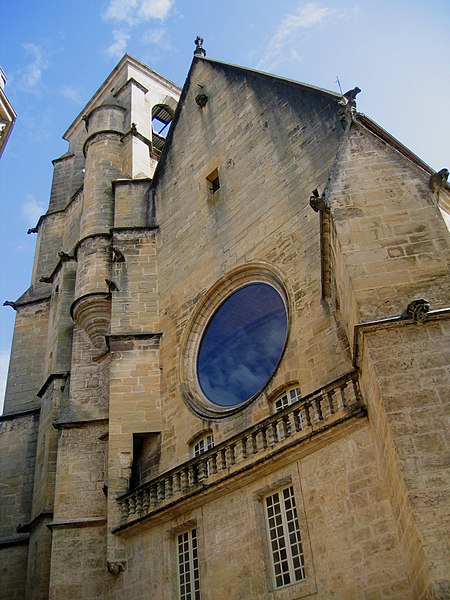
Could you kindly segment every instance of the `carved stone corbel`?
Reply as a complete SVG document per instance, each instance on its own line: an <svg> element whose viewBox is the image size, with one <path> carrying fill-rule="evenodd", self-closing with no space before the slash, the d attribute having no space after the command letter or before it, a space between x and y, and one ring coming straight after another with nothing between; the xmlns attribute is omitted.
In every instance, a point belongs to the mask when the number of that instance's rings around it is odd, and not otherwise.
<svg viewBox="0 0 450 600"><path fill-rule="evenodd" d="M126 561L107 561L107 566L109 573L110 573L115 576L119 575L122 572L126 570Z"/></svg>
<svg viewBox="0 0 450 600"><path fill-rule="evenodd" d="M427 318L427 314L430 309L430 305L428 301L424 299L416 299L409 303L403 315L406 318L412 319L417 322L420 323L424 322Z"/></svg>

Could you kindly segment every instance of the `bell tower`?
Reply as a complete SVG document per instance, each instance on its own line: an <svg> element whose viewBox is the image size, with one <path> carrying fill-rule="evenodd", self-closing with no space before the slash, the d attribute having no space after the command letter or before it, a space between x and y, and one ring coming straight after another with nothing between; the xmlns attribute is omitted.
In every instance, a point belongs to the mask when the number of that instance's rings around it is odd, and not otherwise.
<svg viewBox="0 0 450 600"><path fill-rule="evenodd" d="M110 412L124 409L116 384L122 380L121 365L133 354L136 344L154 347L157 321L156 283L142 284L156 277L155 226L150 186L180 94L179 87L127 54L63 135L70 145L67 153L53 161L54 173L49 208L34 228L38 236L31 286L17 301L11 303L17 314L4 412L10 439L8 495L14 490L7 521L11 529L2 533L12 542L5 552L16 556L17 574L11 573L11 583L27 572L26 589L21 590L21 597L43 599L49 596L50 567L56 587L66 555L57 548L69 548L77 539L91 546L101 536L106 539L107 496L116 486L121 493L133 442L132 434L124 436L129 442L118 444L109 428ZM104 546L94 552L105 565L107 552ZM137 318L144 305L147 315L145 328ZM23 481L14 481L20 463ZM94 464L95 478L85 466ZM131 284L139 270L139 284ZM158 428L155 402L154 430ZM108 459L113 465L108 478Z"/></svg>

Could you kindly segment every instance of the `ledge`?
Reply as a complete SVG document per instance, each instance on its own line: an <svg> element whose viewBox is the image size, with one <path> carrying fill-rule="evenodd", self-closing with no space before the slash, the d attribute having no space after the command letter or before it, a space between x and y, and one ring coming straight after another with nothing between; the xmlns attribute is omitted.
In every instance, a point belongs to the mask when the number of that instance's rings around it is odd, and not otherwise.
<svg viewBox="0 0 450 600"><path fill-rule="evenodd" d="M13 546L24 545L28 545L29 541L29 534L25 534L27 535L23 535L9 538L0 539L0 548L15 547Z"/></svg>
<svg viewBox="0 0 450 600"><path fill-rule="evenodd" d="M88 136L83 145L83 154L86 159L87 153L87 147L90 143L92 141L96 138L102 135L111 135L118 136L122 139L123 133L117 130L111 129L106 129L102 130L95 131L95 132ZM107 108L106 104L101 106L94 108L92 112L101 108ZM118 107L114 106L114 108L122 108L117 106Z"/></svg>
<svg viewBox="0 0 450 600"><path fill-rule="evenodd" d="M68 371L64 371L66 372L59 372L53 373L48 376L46 380L37 393L38 398L42 398L45 393L47 388L50 384L50 383L56 379L66 379L70 376L70 372Z"/></svg>
<svg viewBox="0 0 450 600"><path fill-rule="evenodd" d="M401 327L413 325L418 327L425 326L429 323L450 318L450 307L446 307L440 309L430 310L423 321L419 323L413 319L400 315L384 318L377 320L364 322L354 325L353 357L353 364L354 368L358 368L361 351L361 342L364 334L379 329L387 329L399 326Z"/></svg>
<svg viewBox="0 0 450 600"><path fill-rule="evenodd" d="M48 509L44 509L39 513L29 522L23 525L19 524L16 529L17 533L22 534L31 532L31 530L43 520L48 519L53 519L53 511Z"/></svg>
<svg viewBox="0 0 450 600"><path fill-rule="evenodd" d="M70 519L58 521L53 521L46 526L52 531L55 529L68 529L77 528L92 527L106 525L107 521L106 517L87 517L83 519Z"/></svg>
<svg viewBox="0 0 450 600"><path fill-rule="evenodd" d="M76 421L56 421L52 423L54 428L60 430L67 429L80 428L94 424L97 425L102 424L106 425L110 422L108 418L100 418L98 419L88 419Z"/></svg>
<svg viewBox="0 0 450 600"><path fill-rule="evenodd" d="M77 256L78 250L81 244L85 242L87 240L99 237L110 238L112 233L108 232L96 232L98 233L93 233L86 236L80 239L75 245L73 249L73 254L76 260L77 260Z"/></svg>
<svg viewBox="0 0 450 600"><path fill-rule="evenodd" d="M24 410L25 411L19 411L17 412L0 415L0 422L29 416L34 414L39 415L41 409L40 407L36 407L36 408Z"/></svg>
<svg viewBox="0 0 450 600"><path fill-rule="evenodd" d="M292 453L286 453L286 449L310 453L319 447L309 442L321 434L340 436L358 419L366 417L366 409L360 394L357 371L353 371L318 390L207 451L141 485L116 499L122 516L122 522L112 533L120 533L144 521L204 492L214 494L220 486L229 489L233 486L232 480L239 482L241 477L250 475L256 467L265 464L269 469L273 467L275 460L281 461Z"/></svg>
<svg viewBox="0 0 450 600"><path fill-rule="evenodd" d="M151 231L155 231L159 229L159 225L148 225L146 226L126 226L114 227L110 229L112 235L115 232L136 231L141 231L146 232Z"/></svg>
<svg viewBox="0 0 450 600"><path fill-rule="evenodd" d="M148 183L146 184L151 184L152 180L151 178L147 177L143 177L141 178L124 178L113 180L112 183L113 188L119 185L139 184Z"/></svg>
<svg viewBox="0 0 450 600"><path fill-rule="evenodd" d="M125 90L128 86L133 85L137 87L146 94L149 90L143 85L134 78L130 77L117 91L118 92L114 92L114 96L117 97L121 94L123 90Z"/></svg>

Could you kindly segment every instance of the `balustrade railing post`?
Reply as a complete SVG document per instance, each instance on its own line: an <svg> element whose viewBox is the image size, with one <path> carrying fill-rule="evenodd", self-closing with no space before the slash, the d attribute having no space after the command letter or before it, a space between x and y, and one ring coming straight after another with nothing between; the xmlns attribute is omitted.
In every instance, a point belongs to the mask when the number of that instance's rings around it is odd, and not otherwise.
<svg viewBox="0 0 450 600"><path fill-rule="evenodd" d="M164 485L164 491L165 499L172 497L173 493L172 492L172 478L170 475L165 478Z"/></svg>
<svg viewBox="0 0 450 600"><path fill-rule="evenodd" d="M136 494L135 492L136 504L136 511L139 515L142 511L142 494L139 490Z"/></svg>
<svg viewBox="0 0 450 600"><path fill-rule="evenodd" d="M323 420L323 416L321 404L321 396L317 397L314 402L316 411L317 419L316 418L317 422L318 422Z"/></svg>
<svg viewBox="0 0 450 600"><path fill-rule="evenodd" d="M157 486L157 500L158 502L162 502L165 498L165 493L164 495L165 488L164 481L158 481Z"/></svg>
<svg viewBox="0 0 450 600"><path fill-rule="evenodd" d="M210 475L218 473L217 472L217 454L215 453L211 455L209 459L209 473Z"/></svg>
<svg viewBox="0 0 450 600"><path fill-rule="evenodd" d="M359 387L359 383L357 379L354 377L351 382L353 391L354 399L355 403L360 403L361 401L361 395Z"/></svg>
<svg viewBox="0 0 450 600"><path fill-rule="evenodd" d="M196 473L193 465L190 465L188 468L188 485L189 487L193 486L196 482L197 476L196 478Z"/></svg>
<svg viewBox="0 0 450 600"><path fill-rule="evenodd" d="M310 404L308 403L304 405L304 410L305 420L308 427L311 427L312 423L311 422L310 408Z"/></svg>
<svg viewBox="0 0 450 600"><path fill-rule="evenodd" d="M198 464L198 481L200 482L207 477L207 468L204 460L200 460L200 462Z"/></svg>
<svg viewBox="0 0 450 600"><path fill-rule="evenodd" d="M225 452L223 448L218 451L217 456L217 471L220 471L226 468L226 461Z"/></svg>
<svg viewBox="0 0 450 600"><path fill-rule="evenodd" d="M142 495L143 497L142 508L144 512L147 512L149 508L150 502L149 496L149 492L148 488L145 488L143 491Z"/></svg>
<svg viewBox="0 0 450 600"><path fill-rule="evenodd" d="M156 484L152 484L150 487L150 507L154 507L157 503L158 502L157 495L157 486Z"/></svg>
<svg viewBox="0 0 450 600"><path fill-rule="evenodd" d="M236 442L235 449L235 462L238 463L242 462L246 457L245 438L246 437L243 437Z"/></svg>
<svg viewBox="0 0 450 600"><path fill-rule="evenodd" d="M186 469L183 469L180 474L180 487L182 492L183 492L187 489L188 485L188 474Z"/></svg>
<svg viewBox="0 0 450 600"><path fill-rule="evenodd" d="M275 422L271 422L269 425L268 432L268 438L269 444L270 446L274 446L278 441L277 427Z"/></svg>
<svg viewBox="0 0 450 600"><path fill-rule="evenodd" d="M129 498L129 514L134 514L136 511L136 503L134 495Z"/></svg>
<svg viewBox="0 0 450 600"><path fill-rule="evenodd" d="M260 428L256 434L256 452L258 452L264 450L267 446L267 444L265 436L265 430L261 429Z"/></svg>
<svg viewBox="0 0 450 600"><path fill-rule="evenodd" d="M129 515L129 500L130 499L126 498L124 500L120 501L119 505L119 509L123 520L127 519Z"/></svg>
<svg viewBox="0 0 450 600"><path fill-rule="evenodd" d="M346 409L348 405L346 397L346 390L347 384L342 384L344 385L339 386L342 408Z"/></svg>
<svg viewBox="0 0 450 600"><path fill-rule="evenodd" d="M326 395L328 404L328 407L331 415L334 414L335 411L333 399L334 397L334 390L330 390L332 391L328 391Z"/></svg>
<svg viewBox="0 0 450 600"><path fill-rule="evenodd" d="M295 429L297 432L302 430L303 428L303 421L300 409L296 409L293 411L294 417Z"/></svg>

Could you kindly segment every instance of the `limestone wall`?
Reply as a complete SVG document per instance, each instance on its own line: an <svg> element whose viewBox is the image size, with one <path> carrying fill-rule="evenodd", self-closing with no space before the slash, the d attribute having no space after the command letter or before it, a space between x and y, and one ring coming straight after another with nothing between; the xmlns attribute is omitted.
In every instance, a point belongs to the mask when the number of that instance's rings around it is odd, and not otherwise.
<svg viewBox="0 0 450 600"><path fill-rule="evenodd" d="M156 190L157 220L159 225L158 252L161 328L164 333L161 344L163 424L161 470L189 457L188 441L196 432L212 427L217 441L269 414L268 396L288 382L297 382L304 395L351 369L348 342L339 323L321 298L319 218L309 207L310 191L324 186L343 135L343 129L337 115L337 103L333 96L309 91L282 81L250 73L245 74L200 61L195 66L170 148L158 175ZM218 281L227 284L227 276L249 263L275 270L287 292L290 312L290 330L285 354L278 370L266 389L252 405L235 417L214 425L193 415L183 402L179 368L184 350L182 344L192 316ZM219 174L220 188L212 197L209 193L207 177L216 167ZM207 82L203 91L210 97L203 110L195 102L198 85Z"/></svg>
<svg viewBox="0 0 450 600"><path fill-rule="evenodd" d="M126 535L127 557L127 570L119 576L111 599L117 600L127 593L137 600L146 598L150 585L156 597L166 600L176 597L178 585L176 543L178 534L187 528L197 527L199 542L200 572L202 598L209 600L265 600L271 598L290 600L312 595L323 600L333 597L343 599L391 598L397 600L411 598L402 552L397 540L395 524L386 484L376 462L370 426L365 421L344 436L338 434L324 444L314 444L307 449L299 447L291 454L289 464L284 466L273 464L257 467L244 480L228 483L227 489L221 489L198 508L183 508L182 504ZM306 581L274 592L268 555L267 533L261 498L272 491L293 484L305 558Z"/></svg>

